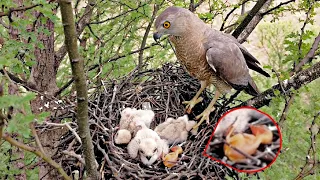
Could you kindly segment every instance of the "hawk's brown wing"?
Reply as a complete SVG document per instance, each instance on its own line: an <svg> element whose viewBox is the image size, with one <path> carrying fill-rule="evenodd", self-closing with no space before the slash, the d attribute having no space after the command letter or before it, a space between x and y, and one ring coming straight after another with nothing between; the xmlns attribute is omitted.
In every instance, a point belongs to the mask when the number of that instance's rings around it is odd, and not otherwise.
<svg viewBox="0 0 320 180"><path fill-rule="evenodd" d="M234 88L237 90L241 90L244 89L248 93L255 96L258 94L258 90L249 73L249 70L243 55L241 51L237 45L231 42L226 43L222 43L217 41L210 41L210 44L207 45L208 48L206 54L207 61L210 66L216 71L217 75L230 84Z"/></svg>

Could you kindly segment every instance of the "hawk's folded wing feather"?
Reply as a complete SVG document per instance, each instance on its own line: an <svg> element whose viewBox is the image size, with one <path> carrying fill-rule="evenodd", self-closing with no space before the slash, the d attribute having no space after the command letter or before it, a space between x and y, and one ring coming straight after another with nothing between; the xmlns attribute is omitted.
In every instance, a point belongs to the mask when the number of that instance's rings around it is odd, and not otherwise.
<svg viewBox="0 0 320 180"><path fill-rule="evenodd" d="M250 76L248 67L241 51L237 45L233 43L221 43L217 41L211 41L210 44L211 48L207 49L206 56L207 61L210 66L217 74L219 76L229 84L236 90L240 90L244 89L248 93L255 96L259 93L256 85Z"/></svg>
<svg viewBox="0 0 320 180"><path fill-rule="evenodd" d="M249 71L244 58L243 59L242 53L236 44L232 43L211 42L211 48L207 49L206 55L208 64L211 66L222 79L231 84L244 86L248 85L249 77L250 79Z"/></svg>

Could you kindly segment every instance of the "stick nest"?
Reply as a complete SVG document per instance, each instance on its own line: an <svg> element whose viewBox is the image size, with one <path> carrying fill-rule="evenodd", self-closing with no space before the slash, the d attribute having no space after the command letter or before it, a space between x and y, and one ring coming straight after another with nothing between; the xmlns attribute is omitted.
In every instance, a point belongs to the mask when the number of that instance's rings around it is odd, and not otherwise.
<svg viewBox="0 0 320 180"><path fill-rule="evenodd" d="M230 107L219 108L222 104L217 104L218 113L212 113L210 125L203 123L200 127L196 136L190 134L187 141L182 146L184 151L182 156L179 160L179 164L169 169L165 167L160 160L155 162L152 166L148 167L143 164L137 159L131 159L127 151L126 145L120 146L114 144L114 136L117 130L115 129L119 124L121 111L126 107L141 109L146 105L150 105L155 114L155 119L149 128L153 129L159 124L163 122L169 117L177 118L184 115L185 106L181 103L186 100L190 100L196 93L200 87L199 81L191 77L179 66L171 64L165 64L162 68L154 70L150 70L142 72L134 71L127 76L123 78L102 83L101 88L97 88L95 92L89 97L89 119L91 132L94 144L94 149L98 165L98 169L103 179L192 179L196 178L209 179L223 179L226 173L230 173L234 174L234 171L202 155L206 145L218 119ZM82 148L79 142L75 140L74 133L70 132L62 138L61 150L69 149L72 142L73 149L76 154L82 154ZM193 120L195 116L200 114L209 104L212 98L212 94L206 90L201 96L205 99L201 103L197 104L189 116L189 120ZM80 176L83 176L84 168L80 160L74 157L69 157L69 159L62 161L67 172L70 173L75 170L79 170ZM225 102L225 98L222 98L220 102ZM73 114L73 122L76 118Z"/></svg>

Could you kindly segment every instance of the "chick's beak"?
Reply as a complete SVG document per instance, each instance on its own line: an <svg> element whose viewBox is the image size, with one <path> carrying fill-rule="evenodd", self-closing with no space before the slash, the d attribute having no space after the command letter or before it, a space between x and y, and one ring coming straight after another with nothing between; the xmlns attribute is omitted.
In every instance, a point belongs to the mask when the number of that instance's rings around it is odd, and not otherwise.
<svg viewBox="0 0 320 180"><path fill-rule="evenodd" d="M162 34L161 34L157 32L156 31L153 35L154 40L155 40L157 43L160 38L161 38Z"/></svg>

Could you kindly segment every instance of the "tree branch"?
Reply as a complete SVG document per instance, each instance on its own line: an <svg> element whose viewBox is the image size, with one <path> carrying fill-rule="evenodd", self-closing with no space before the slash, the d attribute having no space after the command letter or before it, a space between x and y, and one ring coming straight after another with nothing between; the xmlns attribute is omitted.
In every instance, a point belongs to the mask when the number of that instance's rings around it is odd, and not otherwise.
<svg viewBox="0 0 320 180"><path fill-rule="evenodd" d="M318 62L311 67L307 69L303 70L294 76L293 76L289 79L283 81L283 85L284 93L281 89L281 88L280 84L275 85L269 89L263 92L258 96L250 99L240 104L239 106L252 106L256 108L260 108L263 106L268 105L272 98L276 96L275 93L274 95L275 90L279 90L281 94L287 93L285 94L287 94L294 89L296 90L300 88L304 85L309 83L320 77L320 62Z"/></svg>
<svg viewBox="0 0 320 180"><path fill-rule="evenodd" d="M238 38L242 32L247 26L254 17L262 7L268 0L258 0L258 2L256 4L251 10L245 18L241 23L235 30L232 34L235 38Z"/></svg>
<svg viewBox="0 0 320 180"><path fill-rule="evenodd" d="M137 8L131 9L115 16L108 18L104 20L92 22L88 23L91 24L101 24L108 21L115 19L124 15L125 15L130 12L135 11L141 7L145 6L146 5L148 4L141 4L143 5L139 5Z"/></svg>
<svg viewBox="0 0 320 180"><path fill-rule="evenodd" d="M263 6L260 10L253 18L250 22L243 30L240 34L238 38L239 43L243 43L252 32L262 19L264 17L260 14L262 13L269 7L272 1L273 0L268 0Z"/></svg>
<svg viewBox="0 0 320 180"><path fill-rule="evenodd" d="M311 48L307 54L294 69L294 72L299 72L301 70L302 66L309 62L314 58L316 50L317 50L320 42L320 32L317 37L315 39Z"/></svg>
<svg viewBox="0 0 320 180"><path fill-rule="evenodd" d="M74 21L73 9L72 8L71 1L67 0L60 0L59 3L61 10L62 22L64 27L65 41L65 46L66 46L71 64L72 72L75 80L75 84L77 92L77 122L82 143L83 147L83 151L85 159L86 167L88 174L88 179L94 180L99 179L99 175L97 170L95 158L93 145L89 127L88 118L88 100L87 91L86 80L84 72L84 62L80 55L78 50L77 37L78 37Z"/></svg>
<svg viewBox="0 0 320 180"><path fill-rule="evenodd" d="M320 115L320 112L318 112L314 117L310 127L309 129L310 133L310 146L308 150L308 152L306 156L306 160L304 165L301 169L300 173L295 177L295 180L301 180L305 178L306 176L314 174L317 167L320 166L320 162L317 157L317 151L316 146L317 140L316 142L317 137L320 133L320 131L319 127L316 122Z"/></svg>
<svg viewBox="0 0 320 180"><path fill-rule="evenodd" d="M224 19L220 28L220 31L222 31L228 27L224 28L224 26L229 17L234 11L240 7L240 5L244 5L245 3L249 1L250 0L245 0L239 4L235 5L235 7L228 13Z"/></svg>
<svg viewBox="0 0 320 180"><path fill-rule="evenodd" d="M140 48L140 49L144 49L144 48L146 45L146 43L150 30L155 19L156 13L158 12L159 6L156 4L155 3L153 13L150 21L147 27L144 35L143 38ZM143 61L143 54L144 50L142 50L139 52L138 63L138 70L141 70L142 65Z"/></svg>
<svg viewBox="0 0 320 180"><path fill-rule="evenodd" d="M280 119L278 123L281 128L283 124L283 123L286 119L288 114L289 109L294 101L295 97L295 94L291 94L289 97L289 99L286 103L282 113Z"/></svg>
<svg viewBox="0 0 320 180"><path fill-rule="evenodd" d="M64 179L68 180L72 180L71 179L66 173L61 166L49 157L44 154L40 151L34 148L17 141L11 137L10 136L8 133L6 133L3 135L3 139L10 143L12 145L22 149L29 152L33 153L44 160L46 162L56 169L62 175Z"/></svg>
<svg viewBox="0 0 320 180"><path fill-rule="evenodd" d="M290 1L282 2L278 5L272 8L261 14L263 16L264 16L275 10L280 8L282 6L288 4L292 2L295 2L295 0L288 0Z"/></svg>
<svg viewBox="0 0 320 180"><path fill-rule="evenodd" d="M191 0L189 6L189 10L192 12L196 11L196 8L200 6L205 0L199 0L199 2L195 4L194 1L195 0Z"/></svg>
<svg viewBox="0 0 320 180"><path fill-rule="evenodd" d="M27 82L24 81L18 77L17 77L14 75L8 72L3 69L0 69L0 73L4 75L7 74L8 76L13 82L21 84L22 86L28 89L31 87L28 87Z"/></svg>
<svg viewBox="0 0 320 180"><path fill-rule="evenodd" d="M56 97L59 95L66 89L74 82L74 78L71 79L57 91L54 95Z"/></svg>
<svg viewBox="0 0 320 180"><path fill-rule="evenodd" d="M78 38L80 35L84 30L87 24L89 23L92 16L93 11L94 7L96 4L96 0L89 0L87 6L86 5L85 11L83 15L76 24L77 24L77 27L76 32ZM55 56L56 66L59 66L62 60L65 56L67 52L66 46L64 45L62 45L59 49L59 50L55 52Z"/></svg>
<svg viewBox="0 0 320 180"><path fill-rule="evenodd" d="M139 53L139 52L150 48L154 46L159 45L158 43L153 43L149 46L147 46L141 49L138 49L130 52L126 54L120 55L118 55L114 57L104 61L98 64L95 64L89 67L88 70L89 71L91 71L99 67L103 64L105 64L111 62L117 61L117 60L128 56L134 54ZM60 94L74 82L74 80L73 78L70 80L61 88L60 87L59 91L54 95L57 96ZM166 38L165 38L160 41L166 40Z"/></svg>
<svg viewBox="0 0 320 180"><path fill-rule="evenodd" d="M38 135L34 126L34 122L31 122L29 125L32 133L35 139L37 145L41 153L45 154L45 152L42 145Z"/></svg>
<svg viewBox="0 0 320 180"><path fill-rule="evenodd" d="M6 12L0 12L0 17L6 16L10 16L11 13L17 11L25 11L33 8L38 6L42 6L42 4L37 4L35 5L26 6L15 8L8 8L10 9Z"/></svg>
<svg viewBox="0 0 320 180"><path fill-rule="evenodd" d="M138 49L130 52L126 54L118 55L114 57L107 60L105 60L102 62L98 64L93 65L87 69L89 70L87 71L90 71L94 69L99 67L102 63L103 64L107 63L112 62L125 57L139 52L150 48L154 46L159 45L158 43L152 43L152 44L141 49ZM165 40L164 38L163 40Z"/></svg>

